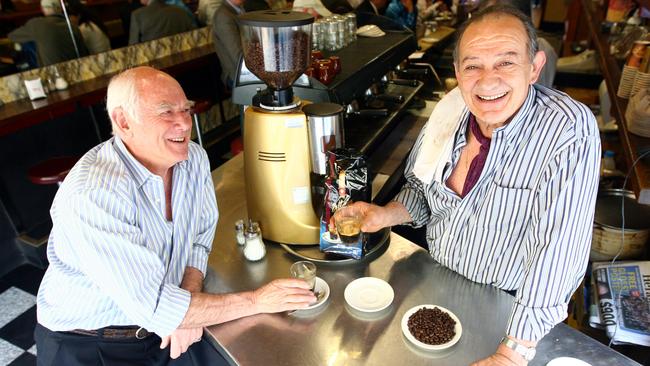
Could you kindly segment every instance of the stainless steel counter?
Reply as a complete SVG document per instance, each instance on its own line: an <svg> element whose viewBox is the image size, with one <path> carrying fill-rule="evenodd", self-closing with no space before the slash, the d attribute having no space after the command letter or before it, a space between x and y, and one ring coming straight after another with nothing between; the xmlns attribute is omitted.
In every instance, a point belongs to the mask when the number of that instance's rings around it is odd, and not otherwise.
<svg viewBox="0 0 650 366"><path fill-rule="evenodd" d="M231 359L233 364L258 366L266 365L467 365L494 352L505 330L514 297L493 287L474 283L436 263L424 250L396 234L391 234L390 245L380 257L371 262L362 261L349 265L318 265L318 275L329 284L331 291L329 299L322 307L303 313L264 314L241 319L207 328L207 333L216 347ZM211 270L206 283L207 292L226 292L250 290L276 278L288 277L290 264L297 260L277 245L267 245L267 256L259 262L248 262L234 239L234 221L246 216L244 188L243 158L240 154L213 172L220 213L219 223L209 264ZM437 304L453 311L461 321L463 333L459 342L448 351L437 353L423 352L411 345L402 334L400 322L403 315L409 308L421 304ZM633 361L561 323L539 343L537 357L529 365L544 365L553 358L563 356L577 357L593 365L639 365ZM392 305L375 315L362 314L346 305L343 295L346 285L353 280L365 276L377 277L390 283L396 294Z"/></svg>

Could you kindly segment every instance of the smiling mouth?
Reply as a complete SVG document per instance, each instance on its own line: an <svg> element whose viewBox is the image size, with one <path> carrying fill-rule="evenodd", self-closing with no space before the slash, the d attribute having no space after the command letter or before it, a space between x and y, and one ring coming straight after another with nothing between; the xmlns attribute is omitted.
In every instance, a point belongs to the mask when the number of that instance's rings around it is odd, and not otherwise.
<svg viewBox="0 0 650 366"><path fill-rule="evenodd" d="M183 143L187 140L186 139L185 137L181 137L177 138L170 138L166 140L176 143Z"/></svg>
<svg viewBox="0 0 650 366"><path fill-rule="evenodd" d="M502 98L508 94L508 92L504 92L504 93L488 96L481 95L477 95L478 98L483 101L494 101Z"/></svg>

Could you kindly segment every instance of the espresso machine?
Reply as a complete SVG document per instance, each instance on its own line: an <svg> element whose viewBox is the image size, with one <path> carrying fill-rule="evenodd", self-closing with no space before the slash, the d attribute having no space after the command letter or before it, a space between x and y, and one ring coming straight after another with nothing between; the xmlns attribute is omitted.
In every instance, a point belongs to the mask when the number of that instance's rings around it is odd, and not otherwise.
<svg viewBox="0 0 650 366"><path fill-rule="evenodd" d="M310 245L319 243L319 218L312 202L314 175L319 170L318 163L312 163L313 154L324 154L326 149L342 146L341 120L333 117L337 111L335 107L324 108L326 116L319 116L320 108L308 118L303 109L309 102L300 99L293 94L292 84L300 77L311 63L311 36L313 17L305 13L267 10L242 14L239 19L243 56L246 68L267 85L266 89L259 89L244 113L244 158L248 217L260 223L263 238L280 243Z"/></svg>

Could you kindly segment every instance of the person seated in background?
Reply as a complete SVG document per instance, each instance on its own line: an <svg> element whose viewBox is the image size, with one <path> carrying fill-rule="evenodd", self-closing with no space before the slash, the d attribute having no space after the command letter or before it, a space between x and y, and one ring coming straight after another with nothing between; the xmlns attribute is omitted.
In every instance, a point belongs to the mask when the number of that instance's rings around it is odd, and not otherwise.
<svg viewBox="0 0 650 366"><path fill-rule="evenodd" d="M197 10L197 16L199 23L203 26L207 25L211 25L214 15L216 11L222 4L223 0L199 0Z"/></svg>
<svg viewBox="0 0 650 366"><path fill-rule="evenodd" d="M110 41L107 35L108 34L108 30L101 19L93 12L85 6L78 0L69 0L68 5L68 12L70 17L71 23L77 25L83 38L83 40L90 54L95 54L108 51L111 49Z"/></svg>
<svg viewBox="0 0 650 366"><path fill-rule="evenodd" d="M391 0L385 12L385 16L391 19L398 24L413 31L415 30L417 21L417 8L412 0Z"/></svg>
<svg viewBox="0 0 650 366"><path fill-rule="evenodd" d="M178 7L185 11L192 19L196 28L199 25L196 18L195 14L192 11L185 3L183 0L165 0L166 5L173 5Z"/></svg>
<svg viewBox="0 0 650 366"><path fill-rule="evenodd" d="M439 101L412 149L404 173L406 182L394 199L383 207L358 201L347 208L363 216L362 232L375 232L382 228L403 224L426 228L426 240L430 254L434 260L472 281L496 287L514 294L512 310L501 340L494 338L495 353L473 365L482 366L523 366L533 359L537 342L567 317L568 300L584 278L588 262L599 177L601 151L600 136L594 115L588 107L564 93L535 84L545 63L545 54L538 49L536 32L529 18L511 6L495 5L477 12L459 28L453 59L458 86Z"/></svg>
<svg viewBox="0 0 650 366"><path fill-rule="evenodd" d="M191 106L178 82L167 74L149 67L138 67L118 74L108 84L106 104L114 136L87 152L73 168L57 192L51 210L53 226L47 248L49 264L37 294L37 324L34 332L40 366L124 365L173 366L227 365L227 361L202 337L203 327L261 313L274 313L304 308L316 299L305 281L296 279L277 279L255 290L235 293L214 294L202 292L218 218L217 202L207 152L189 139L192 129Z"/></svg>
<svg viewBox="0 0 650 366"><path fill-rule="evenodd" d="M243 8L244 0L224 0L213 16L212 25L212 31L216 53L219 59L222 69L221 79L228 89L232 89L234 85L239 60L242 56L242 50L239 25L237 21L237 16L245 11Z"/></svg>
<svg viewBox="0 0 650 366"><path fill-rule="evenodd" d="M243 6L245 11L247 12L272 9L271 8L266 0L246 0Z"/></svg>
<svg viewBox="0 0 650 366"><path fill-rule="evenodd" d="M355 9L355 13L359 14L360 13L369 13L377 15L383 15L387 4L388 0L365 0Z"/></svg>
<svg viewBox="0 0 650 366"><path fill-rule="evenodd" d="M164 37L192 30L196 28L194 21L190 15L178 6L170 5L165 4L162 0L141 0L141 3L145 6L134 11L131 15L129 38L129 44L134 44Z"/></svg>
<svg viewBox="0 0 650 366"><path fill-rule="evenodd" d="M44 16L32 18L22 26L14 30L8 34L8 38L13 42L19 44L33 42L36 47L36 52L39 66L41 67L77 58L77 51L81 57L88 55L88 51L84 43L80 32L77 26L72 25L72 29L75 39L77 50L71 37L59 0L41 0L41 10Z"/></svg>
<svg viewBox="0 0 650 366"><path fill-rule="evenodd" d="M199 25L212 25L212 21L214 14L221 5L224 0L199 0L199 4L196 10L196 15L199 20Z"/></svg>

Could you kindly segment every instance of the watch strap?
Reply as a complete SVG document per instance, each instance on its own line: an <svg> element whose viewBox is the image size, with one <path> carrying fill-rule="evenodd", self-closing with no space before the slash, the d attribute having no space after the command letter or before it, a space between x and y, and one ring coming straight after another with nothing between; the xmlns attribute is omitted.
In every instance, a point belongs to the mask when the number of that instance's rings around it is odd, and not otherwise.
<svg viewBox="0 0 650 366"><path fill-rule="evenodd" d="M523 357L526 361L530 361L534 358L536 351L535 347L527 347L507 337L503 337L500 343L511 349Z"/></svg>

